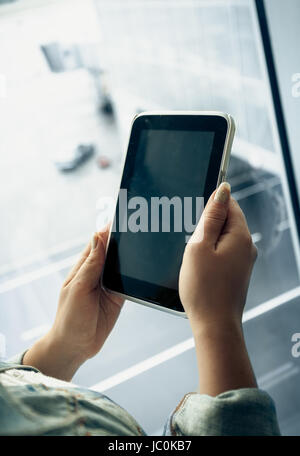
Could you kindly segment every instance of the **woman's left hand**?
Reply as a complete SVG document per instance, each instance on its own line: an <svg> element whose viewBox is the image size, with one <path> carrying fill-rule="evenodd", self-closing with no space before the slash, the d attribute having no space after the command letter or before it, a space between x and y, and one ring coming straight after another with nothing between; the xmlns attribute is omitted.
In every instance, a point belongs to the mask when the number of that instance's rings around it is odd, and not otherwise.
<svg viewBox="0 0 300 456"><path fill-rule="evenodd" d="M55 321L51 330L30 349L24 356L23 363L37 368L46 375L65 380L70 380L81 364L98 353L111 331L119 315L123 303L123 299L104 290L100 285L100 279L105 259L105 253L109 230L109 224L103 231L96 233L69 274L62 287Z"/></svg>

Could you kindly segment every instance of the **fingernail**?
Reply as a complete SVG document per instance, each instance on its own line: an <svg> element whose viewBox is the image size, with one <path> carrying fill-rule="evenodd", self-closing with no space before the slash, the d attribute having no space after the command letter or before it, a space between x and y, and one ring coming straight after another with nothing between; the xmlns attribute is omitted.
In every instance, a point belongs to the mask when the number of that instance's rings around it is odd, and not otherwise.
<svg viewBox="0 0 300 456"><path fill-rule="evenodd" d="M226 204L229 200L230 196L231 188L230 184L228 182L225 182L221 183L216 192L214 199L215 200L224 204Z"/></svg>
<svg viewBox="0 0 300 456"><path fill-rule="evenodd" d="M98 237L97 233L94 233L93 237L92 238L92 244L91 242L92 249L93 251L96 247L98 242Z"/></svg>

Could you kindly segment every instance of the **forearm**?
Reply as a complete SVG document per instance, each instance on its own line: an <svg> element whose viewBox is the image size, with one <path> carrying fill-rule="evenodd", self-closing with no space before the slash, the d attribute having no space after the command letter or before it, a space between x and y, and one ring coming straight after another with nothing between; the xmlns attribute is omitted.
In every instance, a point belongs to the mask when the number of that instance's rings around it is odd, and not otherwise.
<svg viewBox="0 0 300 456"><path fill-rule="evenodd" d="M232 322L224 324L214 324L204 325L200 328L193 328L198 366L199 378L199 393L212 396L216 396L226 391L243 388L257 388L256 381L246 347L243 334L242 325Z"/></svg>
<svg viewBox="0 0 300 456"><path fill-rule="evenodd" d="M83 361L79 359L77 353L64 352L64 346L52 337L51 333L48 334L36 342L25 354L23 360L23 364L32 366L38 369L45 375L69 382L73 377Z"/></svg>

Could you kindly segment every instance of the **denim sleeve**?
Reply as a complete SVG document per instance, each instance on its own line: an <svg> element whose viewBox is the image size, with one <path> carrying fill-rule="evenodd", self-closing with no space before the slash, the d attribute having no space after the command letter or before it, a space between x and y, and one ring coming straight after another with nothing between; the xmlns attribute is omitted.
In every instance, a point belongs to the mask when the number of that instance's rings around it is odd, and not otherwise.
<svg viewBox="0 0 300 456"><path fill-rule="evenodd" d="M275 405L271 397L265 391L254 388L244 388L225 392L215 397L197 393L192 393L186 394L175 410L170 416L165 426L164 435L183 436L279 436L280 432L278 424Z"/></svg>

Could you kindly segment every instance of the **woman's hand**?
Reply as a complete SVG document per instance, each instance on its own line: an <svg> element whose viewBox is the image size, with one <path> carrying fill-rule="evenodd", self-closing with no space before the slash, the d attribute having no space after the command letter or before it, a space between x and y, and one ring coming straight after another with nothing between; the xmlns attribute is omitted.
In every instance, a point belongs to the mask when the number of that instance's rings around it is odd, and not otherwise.
<svg viewBox="0 0 300 456"><path fill-rule="evenodd" d="M257 250L253 243L244 215L238 204L230 195L230 184L224 183L211 195L199 222L189 242L186 246L180 273L179 284L179 292L183 305L193 327L199 327L210 324L240 323L245 303L251 273L257 254Z"/></svg>
<svg viewBox="0 0 300 456"><path fill-rule="evenodd" d="M95 234L92 240L87 246L78 262L72 269L62 287L55 321L51 330L26 353L23 360L23 364L31 365L38 368L44 374L65 380L70 380L81 364L98 353L112 329L119 315L123 303L123 299L102 289L100 285L100 279L104 264L106 246L109 230L109 225L103 231Z"/></svg>
<svg viewBox="0 0 300 456"><path fill-rule="evenodd" d="M192 328L195 341L199 375L199 392L214 396L231 389L250 387L256 387L256 382L246 348L241 323L251 273L257 254L256 248L253 244L245 218L238 204L230 195L230 185L224 182L211 197L207 204L195 231L185 249L179 279L179 294Z"/></svg>

